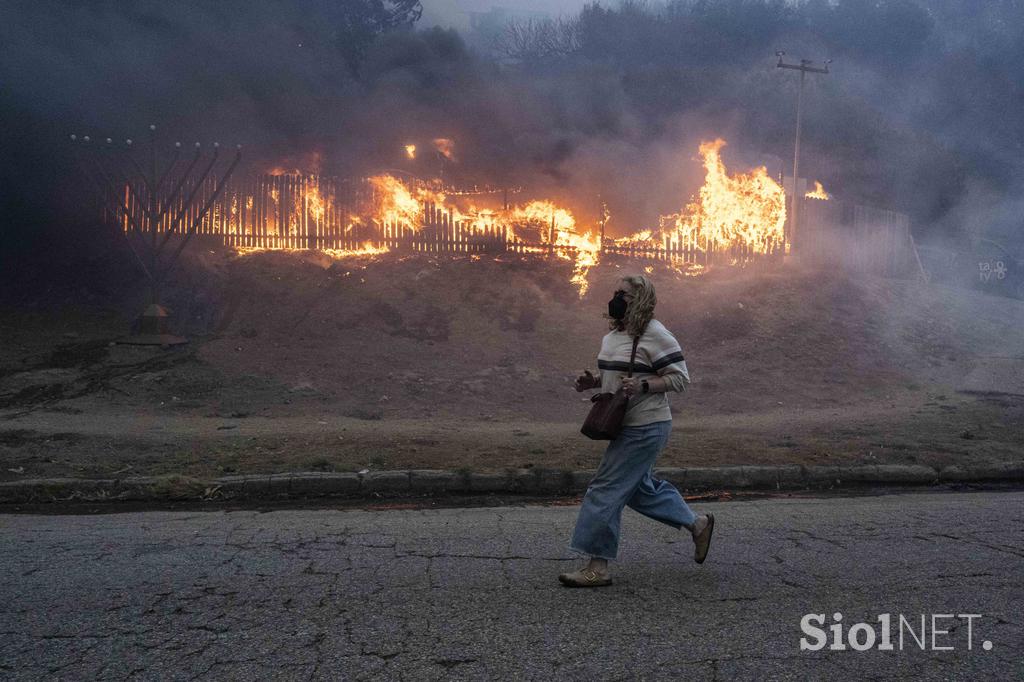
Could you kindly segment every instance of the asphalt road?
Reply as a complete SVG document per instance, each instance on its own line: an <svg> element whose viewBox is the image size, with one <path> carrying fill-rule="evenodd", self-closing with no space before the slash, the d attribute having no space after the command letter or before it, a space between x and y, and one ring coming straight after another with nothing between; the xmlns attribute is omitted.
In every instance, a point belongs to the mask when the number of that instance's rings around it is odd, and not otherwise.
<svg viewBox="0 0 1024 682"><path fill-rule="evenodd" d="M0 516L0 678L9 679L573 679L791 679L852 678L1010 679L1024 677L1024 492L890 495L878 497L766 500L709 504L719 522L708 563L696 566L689 537L626 510L614 586L589 590L563 588L555 576L578 563L566 546L577 507L522 507L378 511L154 512L85 516ZM858 620L874 625L876 646L866 651L800 651L804 614L824 614L827 629L842 612L843 636ZM891 613L893 651L879 650L879 614ZM922 613L926 620L925 652L898 618L901 613L920 638ZM953 650L932 650L932 615L938 615L935 645ZM856 627L856 642L868 641L867 626ZM973 618L942 618L942 614L981 614Z"/></svg>

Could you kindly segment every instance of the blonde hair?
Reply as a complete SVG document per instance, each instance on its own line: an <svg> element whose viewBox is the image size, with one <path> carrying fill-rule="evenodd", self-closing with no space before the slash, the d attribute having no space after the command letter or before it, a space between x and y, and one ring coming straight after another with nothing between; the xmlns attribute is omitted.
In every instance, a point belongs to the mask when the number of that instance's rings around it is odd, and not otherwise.
<svg viewBox="0 0 1024 682"><path fill-rule="evenodd" d="M642 274L622 276L620 280L629 284L632 289L633 299L627 306L625 317L620 321L609 317L609 329L625 331L632 337L642 335L648 324L654 315L654 310L657 300L654 286L650 279Z"/></svg>

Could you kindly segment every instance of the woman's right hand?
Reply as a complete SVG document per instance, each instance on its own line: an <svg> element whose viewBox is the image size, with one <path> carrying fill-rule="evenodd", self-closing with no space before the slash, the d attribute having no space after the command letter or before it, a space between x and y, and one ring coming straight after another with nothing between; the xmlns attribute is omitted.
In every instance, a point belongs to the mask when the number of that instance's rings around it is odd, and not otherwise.
<svg viewBox="0 0 1024 682"><path fill-rule="evenodd" d="M574 387L577 392L580 392L600 386L599 378L594 376L589 370L585 370L584 374L580 376L575 380Z"/></svg>

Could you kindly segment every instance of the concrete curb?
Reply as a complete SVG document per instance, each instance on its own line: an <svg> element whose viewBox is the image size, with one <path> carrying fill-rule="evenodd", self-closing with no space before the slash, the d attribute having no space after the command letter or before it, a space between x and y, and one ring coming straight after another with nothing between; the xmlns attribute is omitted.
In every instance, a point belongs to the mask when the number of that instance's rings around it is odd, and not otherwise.
<svg viewBox="0 0 1024 682"><path fill-rule="evenodd" d="M260 500L333 497L366 498L496 493L538 495L578 494L585 491L596 471L533 468L491 472L432 470L377 471L364 474L307 472L261 475L229 476L207 481L178 476L113 479L35 479L0 483L0 504L35 502L88 501L235 500ZM791 466L747 466L712 468L657 468L654 475L669 481L685 493L714 490L772 491L853 488L867 486L922 486L963 483L1024 483L1024 462L1003 463L953 465L940 470L922 465Z"/></svg>

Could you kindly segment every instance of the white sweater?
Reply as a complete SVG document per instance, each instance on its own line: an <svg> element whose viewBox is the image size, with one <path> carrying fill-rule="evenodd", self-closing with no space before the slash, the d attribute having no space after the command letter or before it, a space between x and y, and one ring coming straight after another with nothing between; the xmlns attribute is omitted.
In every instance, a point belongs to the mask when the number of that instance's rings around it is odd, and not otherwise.
<svg viewBox="0 0 1024 682"><path fill-rule="evenodd" d="M675 337L659 321L652 319L639 340L633 368L633 376L642 379L657 376L663 377L669 390L678 392L683 391L690 380L683 353ZM620 387L622 378L626 376L632 347L632 337L623 331L613 330L604 336L598 359L602 392L614 392ZM671 419L670 407L666 393L637 394L629 400L623 426L638 426Z"/></svg>

